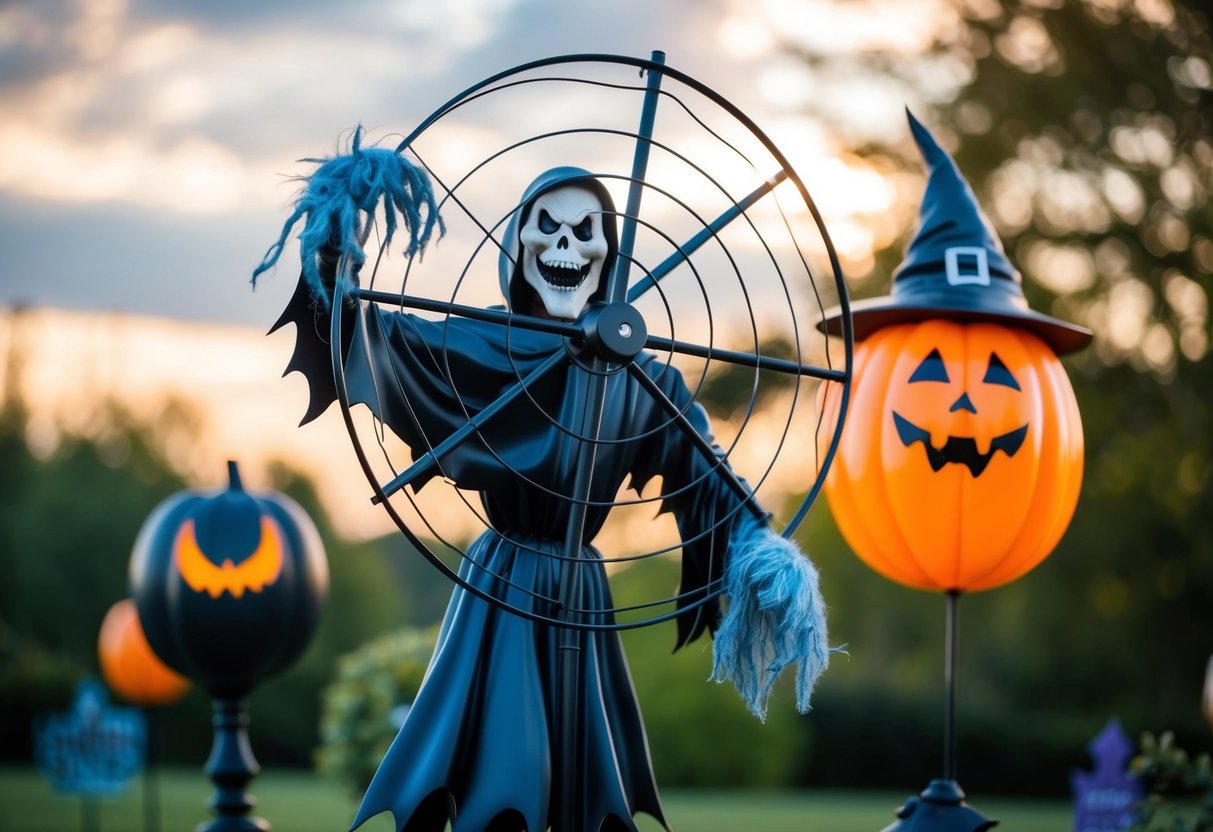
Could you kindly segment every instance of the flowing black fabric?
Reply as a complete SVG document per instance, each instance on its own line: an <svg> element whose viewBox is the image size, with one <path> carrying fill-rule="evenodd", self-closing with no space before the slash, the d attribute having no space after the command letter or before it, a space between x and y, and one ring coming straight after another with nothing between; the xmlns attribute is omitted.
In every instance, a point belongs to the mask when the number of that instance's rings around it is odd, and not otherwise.
<svg viewBox="0 0 1213 832"><path fill-rule="evenodd" d="M411 832L441 832L449 817L456 832L504 829L543 832L558 815L562 771L553 771L557 630L500 610L461 588L455 590L446 613L438 644L419 695L365 796L354 826L385 810L394 813L397 828ZM590 385L590 374L572 363L550 371L442 460L440 472L460 488L479 492L491 527L470 546L460 574L472 585L519 608L552 614L544 598L556 598L563 568L564 542L579 441L573 434L580 428ZM345 377L351 402L365 405L420 456L447 437L565 345L558 336L459 319L437 322L369 306L343 310L349 336ZM684 541L681 592L702 588L721 575L731 529L743 508L713 466L627 371L607 376L601 439L596 455L588 508L580 568L587 609L611 607L605 572L592 544L621 485L628 480L637 492L655 475L663 478L661 510L673 511ZM582 830L636 829L631 816L644 811L665 822L652 772L643 724L618 634L587 631L581 656L581 716L584 727L585 789L576 802ZM297 345L290 367L306 374L312 393L307 419L320 414L334 398L326 313L302 285L278 325L296 323ZM710 442L706 413L693 402L678 372L647 355L640 358L642 368ZM719 607L714 600L679 617L679 646L715 626Z"/></svg>

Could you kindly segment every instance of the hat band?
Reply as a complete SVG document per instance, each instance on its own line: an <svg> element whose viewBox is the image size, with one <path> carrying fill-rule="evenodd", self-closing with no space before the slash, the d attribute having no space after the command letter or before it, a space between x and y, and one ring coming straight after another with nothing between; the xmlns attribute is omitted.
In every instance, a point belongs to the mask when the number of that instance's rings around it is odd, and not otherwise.
<svg viewBox="0 0 1213 832"><path fill-rule="evenodd" d="M919 307L934 307L956 310L997 313L1004 311L1023 311L1029 308L1021 287L1016 281L996 276L986 284L977 282L953 284L937 273L930 275L904 276L894 280L891 294L895 304Z"/></svg>

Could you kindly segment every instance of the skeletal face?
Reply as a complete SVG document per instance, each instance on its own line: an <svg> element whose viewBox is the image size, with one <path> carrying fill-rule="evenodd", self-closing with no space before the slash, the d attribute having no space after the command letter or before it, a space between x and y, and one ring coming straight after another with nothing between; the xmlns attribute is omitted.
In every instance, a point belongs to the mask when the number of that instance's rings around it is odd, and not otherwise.
<svg viewBox="0 0 1213 832"><path fill-rule="evenodd" d="M599 286L602 268L609 248L603 232L602 204L593 193L575 186L564 186L542 194L533 202L526 224L520 229L519 236L523 247L522 258L523 274L528 284L537 292L549 315L555 318L575 320Z"/></svg>

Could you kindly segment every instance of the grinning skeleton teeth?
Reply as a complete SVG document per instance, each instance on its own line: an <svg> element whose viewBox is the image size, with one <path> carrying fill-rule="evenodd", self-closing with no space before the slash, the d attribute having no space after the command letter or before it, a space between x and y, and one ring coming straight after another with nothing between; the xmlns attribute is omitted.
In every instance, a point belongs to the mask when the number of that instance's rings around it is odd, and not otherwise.
<svg viewBox="0 0 1213 832"><path fill-rule="evenodd" d="M578 264L567 261L556 261L546 262L538 260L539 270L545 282L554 289L561 291L573 291L583 283L588 275L591 264Z"/></svg>
<svg viewBox="0 0 1213 832"><path fill-rule="evenodd" d="M517 233L522 247L522 273L526 281L538 296L549 316L570 321L577 318L600 285L602 268L611 249L604 231L602 202L592 189L570 184L540 193L529 206L527 218Z"/></svg>

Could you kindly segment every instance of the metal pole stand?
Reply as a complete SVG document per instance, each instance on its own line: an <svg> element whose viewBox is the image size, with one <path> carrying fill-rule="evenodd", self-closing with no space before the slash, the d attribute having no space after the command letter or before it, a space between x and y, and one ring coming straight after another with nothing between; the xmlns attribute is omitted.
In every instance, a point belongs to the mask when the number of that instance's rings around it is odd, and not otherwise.
<svg viewBox="0 0 1213 832"><path fill-rule="evenodd" d="M582 832L586 788L583 706L585 701L583 666L586 632L568 627L559 630L557 660L558 687L554 783L558 799L551 827L554 832ZM564 542L565 556L559 588L561 618L576 621L584 604L582 564L586 518L591 495L606 392L607 359L593 352L589 362L592 374L579 429L583 438L577 453L569 521ZM625 301L644 178L646 172L662 73L650 68L645 91L621 236L613 271L607 277L606 298L611 304ZM654 51L651 58L658 67L664 64L664 52Z"/></svg>
<svg viewBox="0 0 1213 832"><path fill-rule="evenodd" d="M159 708L152 706L144 706L143 711L147 728L147 754L142 780L143 814L143 832L161 832L161 816L159 786Z"/></svg>
<svg viewBox="0 0 1213 832"><path fill-rule="evenodd" d="M946 595L945 658L944 769L944 777L931 780L927 788L918 796L910 797L896 812L897 821L885 828L882 832L983 832L998 825L1000 821L988 819L965 803L965 794L956 780L956 738L955 723L959 633L958 614L959 590L949 590Z"/></svg>
<svg viewBox="0 0 1213 832"><path fill-rule="evenodd" d="M213 745L205 770L217 788L209 804L217 817L196 827L196 832L268 832L270 825L266 820L248 815L256 803L256 799L245 793L245 787L259 771L259 766L252 752L246 729L249 723L247 698L237 697L213 699Z"/></svg>

